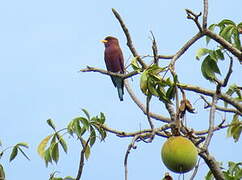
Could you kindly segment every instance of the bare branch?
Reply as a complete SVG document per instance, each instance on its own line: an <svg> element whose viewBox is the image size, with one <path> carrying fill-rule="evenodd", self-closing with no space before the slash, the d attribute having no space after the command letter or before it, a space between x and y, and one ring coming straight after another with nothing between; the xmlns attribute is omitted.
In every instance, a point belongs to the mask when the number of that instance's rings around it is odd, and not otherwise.
<svg viewBox="0 0 242 180"><path fill-rule="evenodd" d="M125 171L125 180L128 180L128 156L132 148L135 149L136 149L135 143L139 137L139 135L136 135L132 140L132 141L129 145L125 155L124 163Z"/></svg>
<svg viewBox="0 0 242 180"><path fill-rule="evenodd" d="M147 113L145 105L141 102L140 101L136 96L133 91L132 88L131 88L129 83L128 80L125 80L124 84L126 89L127 90L129 94L132 99L136 104L143 112L145 114ZM171 121L170 118L165 117L151 112L149 113L150 117L163 122L169 123Z"/></svg>
<svg viewBox="0 0 242 180"><path fill-rule="evenodd" d="M198 23L198 19L201 15L201 11L198 15L196 14L191 11L192 10L186 9L187 17L187 19L192 19L194 21L198 28L200 32L202 32L202 28L199 22Z"/></svg>
<svg viewBox="0 0 242 180"><path fill-rule="evenodd" d="M205 140L205 142L203 146L203 148L206 152L209 145L213 135L214 129L215 112L216 110L217 97L217 93L215 93L213 97L211 106L210 110L209 119L209 123L208 134Z"/></svg>
<svg viewBox="0 0 242 180"><path fill-rule="evenodd" d="M192 176L191 175L190 180L193 180L195 177L198 171L200 161L200 157L194 169Z"/></svg>
<svg viewBox="0 0 242 180"><path fill-rule="evenodd" d="M146 99L146 113L149 124L152 130L154 129L154 126L150 117L149 111L150 107L151 96L147 96Z"/></svg>
<svg viewBox="0 0 242 180"><path fill-rule="evenodd" d="M233 65L233 60L231 56L230 59L230 63L228 72L223 82L222 86L225 87L227 86L229 79L233 71L232 69Z"/></svg>
<svg viewBox="0 0 242 180"><path fill-rule="evenodd" d="M241 51L238 49L234 47L233 46L233 45L220 36L216 34L208 29L204 29L203 31L205 35L209 36L210 38L214 40L221 45L235 56L239 59L240 63L242 62L242 51Z"/></svg>
<svg viewBox="0 0 242 180"><path fill-rule="evenodd" d="M216 105L215 108L216 106L216 110L223 111L223 112L236 113L242 116L242 113L235 109L222 107ZM203 107L206 108L204 109L211 107L211 103L203 96L201 94L200 98L201 97L207 105Z"/></svg>
<svg viewBox="0 0 242 180"><path fill-rule="evenodd" d="M198 87L200 86L196 86L184 84L179 83L181 84L177 84L177 86L185 90L191 91L205 95L213 97L213 95L217 92L215 91L209 90L204 88ZM218 98L222 100L235 107L238 111L242 113L242 104L241 104L230 96L229 96L226 94L220 93L219 95L218 93Z"/></svg>
<svg viewBox="0 0 242 180"><path fill-rule="evenodd" d="M174 66L174 65L176 61L181 55L185 53L187 49L199 39L205 35L203 34L199 32L200 33L198 33L187 42L186 42L182 48L174 55L170 64L172 65L170 66Z"/></svg>
<svg viewBox="0 0 242 180"><path fill-rule="evenodd" d="M203 27L202 25L203 29L206 29L207 28L207 24L208 10L208 0L204 0L203 3L204 3L203 8L204 8L203 13Z"/></svg>
<svg viewBox="0 0 242 180"><path fill-rule="evenodd" d="M164 132L165 130L170 129L171 125L170 124L166 124L158 128L153 129L155 130L150 129L146 129L133 132L129 132L119 131L115 129L113 129L102 124L97 124L106 131L110 133L114 134L121 138L129 137L133 137L137 135L139 135L141 137L150 137L150 136L152 132L153 131L154 131L156 135L163 137L167 137L166 138L169 136L165 133Z"/></svg>
<svg viewBox="0 0 242 180"><path fill-rule="evenodd" d="M128 29L124 23L121 17L117 11L113 8L112 11L115 16L119 22L126 36L127 41L127 45L135 58L136 56L139 63L140 63L143 69L146 69L147 67L147 66L140 57L137 52L134 46L133 47L133 42L132 42L130 34Z"/></svg>
<svg viewBox="0 0 242 180"><path fill-rule="evenodd" d="M157 64L158 66L158 50L155 38L153 33L152 32L151 30L152 38L152 48L154 60L154 64Z"/></svg>
<svg viewBox="0 0 242 180"><path fill-rule="evenodd" d="M207 153L202 152L198 154L204 159L204 160L209 167L214 176L216 180L225 180L225 178L223 172L222 172L220 167L219 162L217 162L215 158Z"/></svg>
<svg viewBox="0 0 242 180"><path fill-rule="evenodd" d="M83 141L82 143L81 138L80 140L82 144L82 148L80 158L79 166L77 175L76 180L80 180L82 173L84 165L84 158L86 149L90 140L90 136L85 144L83 144Z"/></svg>
<svg viewBox="0 0 242 180"><path fill-rule="evenodd" d="M226 125L219 125L216 127L214 127L213 131L217 131L225 128L227 128L232 124L228 124ZM194 134L196 135L200 135L198 136L208 134L208 130L202 130L200 131L195 131Z"/></svg>
<svg viewBox="0 0 242 180"><path fill-rule="evenodd" d="M124 79L129 78L138 74L138 72L137 71L133 71L127 74L114 73L110 71L108 71L101 69L96 68L88 66L84 69L81 69L80 72L98 72L105 75L109 75L119 77Z"/></svg>
<svg viewBox="0 0 242 180"><path fill-rule="evenodd" d="M175 55L158 55L158 59L172 59L174 56Z"/></svg>

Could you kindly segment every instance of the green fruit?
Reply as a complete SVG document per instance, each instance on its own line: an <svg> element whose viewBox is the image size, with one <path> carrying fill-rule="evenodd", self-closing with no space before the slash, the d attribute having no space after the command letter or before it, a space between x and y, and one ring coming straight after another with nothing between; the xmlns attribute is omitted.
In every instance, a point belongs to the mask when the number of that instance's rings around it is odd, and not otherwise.
<svg viewBox="0 0 242 180"><path fill-rule="evenodd" d="M198 153L198 152L194 144L188 139L184 137L180 136L173 136L168 139L164 144L162 148L161 153L162 160L166 167L170 170L177 173L183 173L187 172L191 170L195 167L197 161Z"/></svg>

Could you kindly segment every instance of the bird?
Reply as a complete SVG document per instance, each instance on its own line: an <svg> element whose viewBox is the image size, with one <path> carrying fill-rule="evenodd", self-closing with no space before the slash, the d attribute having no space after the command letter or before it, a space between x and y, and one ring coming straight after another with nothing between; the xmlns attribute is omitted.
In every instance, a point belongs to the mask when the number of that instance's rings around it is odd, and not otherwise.
<svg viewBox="0 0 242 180"><path fill-rule="evenodd" d="M112 36L107 36L104 40L100 41L103 42L105 47L104 54L104 58L107 70L108 71L115 73L125 74L124 73L124 60L122 51L119 45L119 43L118 39ZM124 79L120 77L114 76L110 76L113 83L116 88L117 88L118 94L120 101L123 101L124 89Z"/></svg>

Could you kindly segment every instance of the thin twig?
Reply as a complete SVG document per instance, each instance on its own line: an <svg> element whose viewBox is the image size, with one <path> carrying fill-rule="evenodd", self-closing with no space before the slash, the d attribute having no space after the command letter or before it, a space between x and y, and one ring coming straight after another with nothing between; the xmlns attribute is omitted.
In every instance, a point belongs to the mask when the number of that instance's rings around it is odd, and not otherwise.
<svg viewBox="0 0 242 180"><path fill-rule="evenodd" d="M213 97L213 95L217 92L215 91L209 90L204 88L198 87L200 86L195 86L191 85L178 83L177 86L185 90L191 91L202 94L204 95ZM238 111L242 113L242 104L241 104L236 100L226 94L222 93L221 93L217 95L219 99L220 99L235 107Z"/></svg>
<svg viewBox="0 0 242 180"><path fill-rule="evenodd" d="M125 87L129 94L132 99L135 103L143 112L144 114L148 113L146 111L146 109L145 105L141 102L140 101L136 96L131 87L128 80L126 79L124 83ZM170 118L165 117L151 112L149 114L151 118L164 122L169 123L171 121Z"/></svg>
<svg viewBox="0 0 242 180"><path fill-rule="evenodd" d="M201 11L198 15L196 14L191 11L192 10L186 9L187 17L187 19L192 19L194 21L198 28L200 32L202 32L202 28L199 22L198 23L198 19L201 15Z"/></svg>
<svg viewBox="0 0 242 180"><path fill-rule="evenodd" d="M125 180L128 180L128 157L130 152L132 148L135 149L136 149L135 143L139 137L139 135L136 135L132 140L132 141L129 145L126 152L124 161L125 173Z"/></svg>
<svg viewBox="0 0 242 180"><path fill-rule="evenodd" d="M194 169L192 176L191 175L190 180L193 180L195 177L198 171L200 161L200 157Z"/></svg>
<svg viewBox="0 0 242 180"><path fill-rule="evenodd" d="M208 134L205 141L203 146L203 150L207 151L207 149L209 145L213 135L214 129L215 112L216 110L217 97L217 93L215 93L213 97L211 106L210 110L209 119L209 123Z"/></svg>
<svg viewBox="0 0 242 180"><path fill-rule="evenodd" d="M147 96L146 99L146 113L149 124L152 130L154 129L154 126L150 117L149 111L150 113L149 108L150 110L150 103L152 96Z"/></svg>
<svg viewBox="0 0 242 180"><path fill-rule="evenodd" d="M185 53L187 49L199 39L202 37L203 37L204 34L203 34L199 32L200 33L198 33L194 36L188 41L187 41L181 49L174 55L170 64L172 65L170 66L174 66L174 65L176 61L181 55Z"/></svg>
<svg viewBox="0 0 242 180"><path fill-rule="evenodd" d="M242 51L241 51L233 46L232 44L227 41L222 37L213 32L208 29L204 29L203 32L203 33L209 37L214 40L221 45L235 56L237 57L240 62L242 62Z"/></svg>
<svg viewBox="0 0 242 180"><path fill-rule="evenodd" d="M222 107L216 105L216 107L215 105L216 109L223 112L234 113L238 114L242 116L242 113L235 109ZM211 107L211 103L203 96L201 95L200 97L203 99L206 104L206 106L204 106L205 109Z"/></svg>
<svg viewBox="0 0 242 180"><path fill-rule="evenodd" d="M154 64L158 65L158 58L159 60L158 55L158 51L157 44L153 33L151 30L152 40L152 48L154 60Z"/></svg>
<svg viewBox="0 0 242 180"><path fill-rule="evenodd" d="M222 87L226 87L228 83L230 77L233 71L232 69L233 65L233 59L234 58L230 57L230 63L228 72L223 82Z"/></svg>
<svg viewBox="0 0 242 180"><path fill-rule="evenodd" d="M119 77L124 79L129 78L138 74L138 72L137 71L133 71L127 74L114 73L110 71L105 71L107 70L100 69L93 67L88 66L85 68L80 70L80 72L98 72L102 74L107 75Z"/></svg>
<svg viewBox="0 0 242 180"><path fill-rule="evenodd" d="M84 165L84 158L86 149L90 140L90 139L89 137L85 144L82 143L81 139L80 139L82 146L81 154L80 155L80 159L78 171L76 178L76 180L80 180L82 173Z"/></svg>
<svg viewBox="0 0 242 180"><path fill-rule="evenodd" d="M136 56L139 63L140 63L143 69L146 69L147 67L147 66L140 57L137 52L134 46L133 45L133 44L129 31L121 17L117 11L113 8L112 7L112 11L115 16L119 22L121 26L121 27L123 30L127 40L127 45L135 58Z"/></svg>
<svg viewBox="0 0 242 180"><path fill-rule="evenodd" d="M203 29L206 29L207 28L207 24L208 10L208 0L204 0L203 3L204 3L203 8L204 8L203 13Z"/></svg>

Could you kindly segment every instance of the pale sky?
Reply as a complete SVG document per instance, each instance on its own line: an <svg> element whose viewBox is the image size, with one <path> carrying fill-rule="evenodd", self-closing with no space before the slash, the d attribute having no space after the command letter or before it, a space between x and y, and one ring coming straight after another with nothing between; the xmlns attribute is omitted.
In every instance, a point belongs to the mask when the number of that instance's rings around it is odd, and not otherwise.
<svg viewBox="0 0 242 180"><path fill-rule="evenodd" d="M79 73L78 71L88 65L100 68L105 68L103 57L104 46L99 41L109 35L118 37L127 63L132 59L131 53L126 45L126 41L123 31L111 11L113 7L119 12L130 31L135 46L140 55L152 54L150 32L152 30L156 38L160 54L171 55L178 51L184 43L197 33L198 29L192 21L186 19L185 8L191 9L198 14L202 9L202 1L194 1L190 0L182 1L143 1L113 1L109 0L103 1L96 0L84 1L73 0L69 1L61 0L11 0L0 2L0 80L1 84L0 97L0 139L3 145L2 149L20 142L27 142L30 147L26 152L32 161L28 161L20 154L13 162L9 163L9 151L1 158L0 163L4 166L8 180L28 180L32 179L41 180L48 179L51 172L58 171L58 175L64 177L68 175L75 177L79 162L80 143L75 139L66 137L69 149L67 155L62 152L59 162L46 168L44 161L37 155L37 146L42 139L52 132L46 123L47 119L52 118L60 129L66 126L71 119L80 115L81 108L85 108L93 115L103 112L107 119L106 124L112 128L129 132L149 127L147 119L132 101L125 90L124 102L119 101L116 90L109 77L95 73ZM119 138L113 135L109 134L105 142L98 142L93 146L90 159L84 165L83 180L107 179L124 180L124 174L123 160L128 144L132 142L130 138ZM137 143L138 148L132 151L129 157L129 180L146 179L161 179L168 170L161 161L160 150L165 138L156 137L152 144ZM214 85L205 80L200 71L201 61L195 60L195 53L198 48L206 46L204 37L191 47L183 57L178 60L177 67L180 81L213 89ZM241 152L242 142L234 143L232 139L226 137L226 129L214 134L210 150L217 160L225 163L230 160L235 162L242 161ZM216 23L225 18L231 19L236 23L241 22L241 14L242 0L223 1L215 0L209 4L209 11L208 20L209 24ZM197 130L207 129L208 111L202 109L204 103L200 100L194 104L199 114L185 116L186 120L191 127ZM229 84L236 83L241 85L241 72L239 63L235 60L234 67L234 73ZM154 101L151 108L153 112L168 116L164 106L158 101ZM145 103L145 98L139 89L139 78L137 75L131 83L140 99ZM196 179L203 179L208 170L206 164L202 162ZM187 92L191 102L195 102L200 96ZM219 62L222 72L226 72L224 68L228 60L225 62ZM218 113L216 124L220 122L222 113ZM180 176L170 172L176 180ZM162 126L161 122L155 122L156 127ZM189 173L185 175L185 179L190 177ZM227 115L228 120L232 117Z"/></svg>

